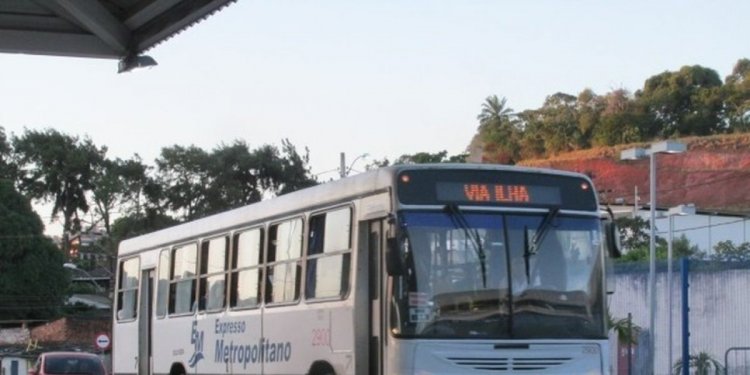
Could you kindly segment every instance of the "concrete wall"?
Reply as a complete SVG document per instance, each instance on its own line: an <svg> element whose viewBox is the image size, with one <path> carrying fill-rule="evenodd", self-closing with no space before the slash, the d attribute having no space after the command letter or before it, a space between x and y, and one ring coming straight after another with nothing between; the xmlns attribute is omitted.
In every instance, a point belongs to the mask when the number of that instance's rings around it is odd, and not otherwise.
<svg viewBox="0 0 750 375"><path fill-rule="evenodd" d="M14 328L0 329L0 346L7 345L14 345L25 344L29 341L30 335L29 330L25 327L20 327L18 328Z"/></svg>
<svg viewBox="0 0 750 375"><path fill-rule="evenodd" d="M750 265L741 265L740 268L730 269L728 264L712 262L691 262L690 285L688 298L690 309L690 353L706 352L723 363L726 350L732 347L750 347L750 327L748 315L750 311L750 293L747 288L750 283ZM637 266L616 266L616 281L617 289L614 295L610 297L610 306L613 317L626 318L628 313L632 314L633 322L646 330L649 324L647 289L648 264ZM657 304L655 322L655 358L657 374L668 374L669 323L668 291L666 279L666 263L660 263L657 269L656 288ZM681 284L679 262L674 267L672 291L673 295L673 306L671 311L673 332L672 343L673 362L680 359L682 350L681 337ZM645 339L640 345L648 344Z"/></svg>

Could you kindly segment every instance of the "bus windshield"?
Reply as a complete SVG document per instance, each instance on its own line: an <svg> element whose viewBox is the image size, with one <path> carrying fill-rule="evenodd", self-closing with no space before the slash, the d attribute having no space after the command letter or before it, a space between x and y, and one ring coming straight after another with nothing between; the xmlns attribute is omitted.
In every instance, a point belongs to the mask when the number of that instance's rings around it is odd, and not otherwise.
<svg viewBox="0 0 750 375"><path fill-rule="evenodd" d="M461 211L453 206L441 211L406 211L399 214L402 236L401 249L406 268L404 274L395 278L392 287L391 330L402 337L445 338L531 339L540 338L606 338L603 284L601 224L597 218L565 215L560 213L516 214ZM539 244L531 243L535 238Z"/></svg>

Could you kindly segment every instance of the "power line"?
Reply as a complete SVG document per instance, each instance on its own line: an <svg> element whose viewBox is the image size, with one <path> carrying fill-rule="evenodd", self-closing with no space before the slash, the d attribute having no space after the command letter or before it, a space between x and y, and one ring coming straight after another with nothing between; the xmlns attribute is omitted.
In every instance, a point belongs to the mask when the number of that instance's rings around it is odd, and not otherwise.
<svg viewBox="0 0 750 375"><path fill-rule="evenodd" d="M685 228L677 230L676 229L671 232L677 232L683 232L695 230L711 228L719 226L729 225L747 221L747 220L748 219L744 218L743 219L739 219L731 222L719 223L699 226L695 227ZM667 234L670 232L668 231L660 231L656 233L663 234Z"/></svg>

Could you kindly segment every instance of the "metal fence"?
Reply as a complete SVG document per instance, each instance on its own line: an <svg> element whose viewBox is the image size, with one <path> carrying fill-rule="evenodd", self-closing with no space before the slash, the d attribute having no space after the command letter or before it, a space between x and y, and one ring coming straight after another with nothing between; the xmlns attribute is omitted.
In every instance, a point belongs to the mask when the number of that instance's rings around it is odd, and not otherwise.
<svg viewBox="0 0 750 375"><path fill-rule="evenodd" d="M717 366L728 374L750 374L750 348L750 330L747 317L750 310L750 294L746 291L750 282L750 264L739 262L691 261L688 281L689 325L689 352L692 358L710 361L710 373L714 374ZM681 280L679 262L673 265L673 285L666 285L667 262L659 262L657 266L656 289L657 299L655 329L655 348L646 348L648 340L639 340L639 346L648 352L633 356L632 370L634 374L648 374L653 367L658 375L674 374L674 364L682 360L682 345ZM647 331L649 320L647 290L648 264L617 264L615 271L617 290L610 298L611 314L618 319L632 314L634 324ZM670 291L674 300L671 310L667 303ZM669 337L669 319L671 313L673 336ZM694 373L696 369L691 367L690 373ZM616 373L622 374L621 366Z"/></svg>
<svg viewBox="0 0 750 375"><path fill-rule="evenodd" d="M724 363L725 375L750 375L750 347L731 347L725 352Z"/></svg>

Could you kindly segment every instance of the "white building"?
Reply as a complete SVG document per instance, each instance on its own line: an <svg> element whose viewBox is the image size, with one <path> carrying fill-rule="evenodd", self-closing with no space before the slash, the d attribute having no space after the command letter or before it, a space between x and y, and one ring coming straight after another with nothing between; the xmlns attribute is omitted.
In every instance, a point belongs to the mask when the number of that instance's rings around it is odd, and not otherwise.
<svg viewBox="0 0 750 375"><path fill-rule="evenodd" d="M715 212L701 210L700 206L696 208L696 215L673 216L673 235L675 239L685 234L691 245L696 245L703 252L709 255L714 254L714 246L722 241L731 241L737 245L750 241L750 216ZM656 208L656 235L665 239L669 239L669 217L666 216L667 208ZM647 221L651 218L649 208L641 208L636 212L632 206L611 206L616 216L631 215L637 215Z"/></svg>

